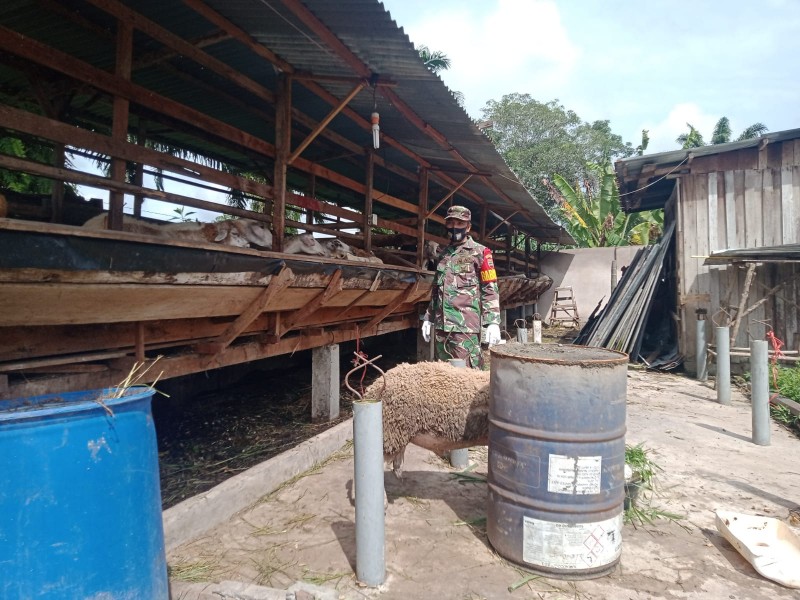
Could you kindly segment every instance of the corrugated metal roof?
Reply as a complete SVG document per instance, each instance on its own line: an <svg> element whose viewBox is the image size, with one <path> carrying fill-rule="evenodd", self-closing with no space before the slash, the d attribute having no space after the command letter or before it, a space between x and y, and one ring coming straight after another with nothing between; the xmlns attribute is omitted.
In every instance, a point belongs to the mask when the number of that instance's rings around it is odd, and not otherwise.
<svg viewBox="0 0 800 600"><path fill-rule="evenodd" d="M554 223L513 174L487 137L479 130L438 76L424 67L411 41L377 0L205 0L206 4L297 70L317 77L316 83L338 99L344 97L354 85L353 78L367 75L395 83L384 96L383 88L362 90L347 107L367 120L374 108L381 114L381 131L431 165L431 205L450 191L453 181L460 181L468 170L491 174L486 181L474 176L464 188L487 204L491 212L504 218L521 208L510 220L514 226L545 242L575 243L564 229ZM184 56L177 56L149 35L135 34L134 82L272 143L274 139L273 109L262 97ZM7 0L0 9L0 24L44 42L103 69L111 70L114 60L114 18L84 0L65 0L56 5L19 0ZM219 28L190 7L194 3L175 0L127 0L121 3L192 44L219 33ZM137 111L148 119L150 135L246 168L270 169L262 156L251 155L226 139L215 143L199 138L188 140L185 132L170 130L170 123L149 110ZM207 54L267 89L276 90L278 69L234 38L201 45ZM376 168L375 188L417 205L416 159L384 142L378 156L411 176L404 176L393 169ZM321 136L301 155L353 180L364 181L363 159L342 150L342 146ZM317 122L331 110L331 105L299 82L293 86L292 107ZM74 119L83 122L109 122L109 109L88 92L73 99ZM330 122L329 130L361 148L371 144L370 132L343 113ZM346 56L330 46L300 13L307 10L344 45ZM424 128L444 135L444 144L425 133L401 111L398 102L418 117ZM0 66L1 83L20 82L19 70ZM349 192L323 188L340 202L347 203ZM478 211L478 203L467 195L458 194L456 200ZM296 122L295 146L305 135L306 127ZM303 177L295 171L291 183L302 187ZM501 221L490 213L487 223L489 229ZM355 195L349 201L357 206Z"/></svg>
<svg viewBox="0 0 800 600"><path fill-rule="evenodd" d="M800 244L785 244L787 245L770 246L740 249L731 249L717 252L713 252L710 256L705 259L704 264L708 265L713 264L722 264L740 262L800 262Z"/></svg>
<svg viewBox="0 0 800 600"><path fill-rule="evenodd" d="M630 212L664 207L675 186L675 179L669 178L660 172L673 170L678 171L693 158L711 156L729 152L758 147L763 144L780 142L800 138L800 129L793 129L764 134L760 137L721 144L716 144L688 149L683 149L621 159L614 164L619 184L623 210ZM646 170L660 171L657 175L651 177L647 175Z"/></svg>

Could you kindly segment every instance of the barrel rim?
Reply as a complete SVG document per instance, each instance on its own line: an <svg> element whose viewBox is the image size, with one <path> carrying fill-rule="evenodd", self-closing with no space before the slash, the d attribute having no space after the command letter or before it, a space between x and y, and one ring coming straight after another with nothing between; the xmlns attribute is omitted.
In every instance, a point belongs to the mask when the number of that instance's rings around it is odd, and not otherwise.
<svg viewBox="0 0 800 600"><path fill-rule="evenodd" d="M157 391L150 386L142 385L125 387L123 393L120 397L112 397L121 388L115 387L73 392L50 394L21 398L17 398L0 402L0 423L14 422L62 416L75 415L100 411L106 414L106 409L112 409L149 398Z"/></svg>
<svg viewBox="0 0 800 600"><path fill-rule="evenodd" d="M531 363L541 363L562 366L614 366L622 364L627 364L629 361L629 355L625 353L605 348L584 346L567 344L567 346L578 348L591 348L594 350L600 350L617 356L599 359L585 359L581 360L543 357L531 357L514 355L507 352L502 352L509 346L514 347L514 344L505 344L500 346L496 345L490 347L490 353L491 357L506 358Z"/></svg>

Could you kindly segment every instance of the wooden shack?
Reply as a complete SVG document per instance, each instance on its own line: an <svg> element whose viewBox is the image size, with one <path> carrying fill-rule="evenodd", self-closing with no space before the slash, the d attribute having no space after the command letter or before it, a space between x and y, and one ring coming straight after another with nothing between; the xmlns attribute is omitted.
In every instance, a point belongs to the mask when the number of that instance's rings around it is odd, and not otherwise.
<svg viewBox="0 0 800 600"><path fill-rule="evenodd" d="M713 342L713 326L730 326L732 348L748 348L750 339L764 339L769 330L784 343L784 349L797 350L800 345L800 270L797 265L797 245L800 241L800 129L765 134L760 138L618 160L616 167L624 211L632 211L662 208L666 209L665 222L675 222L675 272L668 274L676 279L677 296L670 299L678 327L680 351L684 357L686 370L695 373L696 319L707 318L707 342Z"/></svg>
<svg viewBox="0 0 800 600"><path fill-rule="evenodd" d="M159 360L165 379L417 326L419 309L429 298L433 274L424 268L424 242L445 242L443 225L446 208L455 202L472 208L474 237L495 250L503 302L510 306L532 304L548 282L537 268L537 244L574 241L537 204L439 78L424 66L412 44L379 1L279 0L266 4L252 0L20 0L0 5L0 137L8 142L0 156L0 173L9 184L0 195L0 398L92 388L118 383L137 361ZM237 248L122 231L123 214L146 218L146 204L155 200L177 209L211 211L227 218L248 218L267 224L274 237L271 248ZM333 236L382 260L378 264L283 253L287 235L304 231L320 238ZM88 230L79 225L105 208L109 210L107 231ZM45 193L22 193L22 175L48 182ZM203 200L208 189L229 195L231 203ZM102 190L101 199L85 200L77 185ZM178 182L180 191L165 191L158 181ZM94 161L106 165L102 173L84 166Z"/></svg>

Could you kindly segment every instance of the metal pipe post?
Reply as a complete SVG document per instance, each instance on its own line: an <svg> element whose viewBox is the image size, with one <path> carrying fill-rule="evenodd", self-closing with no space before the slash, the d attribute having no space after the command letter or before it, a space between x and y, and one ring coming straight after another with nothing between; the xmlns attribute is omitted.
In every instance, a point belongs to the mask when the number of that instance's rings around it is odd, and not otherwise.
<svg viewBox="0 0 800 600"><path fill-rule="evenodd" d="M752 443L759 445L766 446L770 445L770 420L769 397L768 349L766 340L752 340L750 346L751 397L752 411Z"/></svg>
<svg viewBox="0 0 800 600"><path fill-rule="evenodd" d="M463 449L451 450L449 453L450 463L452 467L460 469L466 468L469 464L469 448L461 448ZM449 359L449 363L453 366L459 368L466 368L466 361L463 359Z"/></svg>
<svg viewBox="0 0 800 600"><path fill-rule="evenodd" d="M716 360L716 379L717 399L720 404L731 405L730 357L729 349L730 347L730 327L715 327L715 337L717 353Z"/></svg>
<svg viewBox="0 0 800 600"><path fill-rule="evenodd" d="M542 344L542 324L539 313L535 313L533 317L532 325L533 337L533 343L538 344Z"/></svg>
<svg viewBox="0 0 800 600"><path fill-rule="evenodd" d="M705 314L698 311L696 325L696 377L698 381L707 381L707 355L706 326Z"/></svg>
<svg viewBox="0 0 800 600"><path fill-rule="evenodd" d="M526 326L526 322L524 318L515 320L517 342L522 343L528 343L528 332Z"/></svg>
<svg viewBox="0 0 800 600"><path fill-rule="evenodd" d="M383 584L385 580L385 553L384 476L382 414L382 402L357 401L353 403L354 451L355 519L356 545L356 573L358 581L373 587Z"/></svg>

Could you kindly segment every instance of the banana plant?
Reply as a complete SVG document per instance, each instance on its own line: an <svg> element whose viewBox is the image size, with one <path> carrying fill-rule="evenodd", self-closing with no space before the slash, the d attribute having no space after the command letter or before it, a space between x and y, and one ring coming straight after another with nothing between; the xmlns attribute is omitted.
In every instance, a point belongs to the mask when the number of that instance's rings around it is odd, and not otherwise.
<svg viewBox="0 0 800 600"><path fill-rule="evenodd" d="M611 246L649 244L650 240L658 236L663 228L663 211L646 211L628 214L621 210L615 173L611 165L589 165L593 178L571 185L563 176L555 175L549 188L566 222L567 227L580 247L602 247Z"/></svg>

